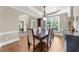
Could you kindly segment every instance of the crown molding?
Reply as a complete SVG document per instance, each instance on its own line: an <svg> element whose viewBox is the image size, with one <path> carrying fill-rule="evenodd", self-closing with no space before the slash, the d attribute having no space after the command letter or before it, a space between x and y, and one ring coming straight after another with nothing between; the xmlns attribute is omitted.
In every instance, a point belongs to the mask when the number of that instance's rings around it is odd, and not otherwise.
<svg viewBox="0 0 79 59"><path fill-rule="evenodd" d="M9 7L17 10L25 13L31 16L37 18L35 17L39 18L43 16L41 16L42 13L33 7L29 6L9 6Z"/></svg>

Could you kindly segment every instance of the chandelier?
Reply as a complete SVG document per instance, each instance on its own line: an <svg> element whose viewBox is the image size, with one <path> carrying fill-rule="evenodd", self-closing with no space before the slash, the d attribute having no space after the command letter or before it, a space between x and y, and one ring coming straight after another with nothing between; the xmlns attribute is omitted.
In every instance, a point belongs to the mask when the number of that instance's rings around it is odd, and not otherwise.
<svg viewBox="0 0 79 59"><path fill-rule="evenodd" d="M44 5L44 14L43 19L44 21L47 20L46 16L45 7Z"/></svg>

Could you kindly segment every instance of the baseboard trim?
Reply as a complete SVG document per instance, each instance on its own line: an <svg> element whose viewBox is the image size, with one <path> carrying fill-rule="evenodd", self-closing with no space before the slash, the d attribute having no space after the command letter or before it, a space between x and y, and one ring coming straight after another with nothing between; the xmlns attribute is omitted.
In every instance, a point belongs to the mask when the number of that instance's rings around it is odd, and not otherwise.
<svg viewBox="0 0 79 59"><path fill-rule="evenodd" d="M0 47L4 46L8 44L10 44L14 42L19 41L19 38L15 38L15 39L8 40L4 42L0 42Z"/></svg>

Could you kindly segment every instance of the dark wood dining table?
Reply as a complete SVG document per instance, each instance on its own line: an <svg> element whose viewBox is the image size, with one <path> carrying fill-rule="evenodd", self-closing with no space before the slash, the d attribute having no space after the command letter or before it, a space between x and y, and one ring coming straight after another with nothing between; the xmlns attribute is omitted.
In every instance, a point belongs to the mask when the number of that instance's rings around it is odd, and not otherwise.
<svg viewBox="0 0 79 59"><path fill-rule="evenodd" d="M33 29L34 35L33 33L34 38L36 38L40 41L41 45L41 50L39 51L42 51L42 42L45 37L47 37L47 41L48 39L48 30L44 28L38 27L40 28L35 28Z"/></svg>

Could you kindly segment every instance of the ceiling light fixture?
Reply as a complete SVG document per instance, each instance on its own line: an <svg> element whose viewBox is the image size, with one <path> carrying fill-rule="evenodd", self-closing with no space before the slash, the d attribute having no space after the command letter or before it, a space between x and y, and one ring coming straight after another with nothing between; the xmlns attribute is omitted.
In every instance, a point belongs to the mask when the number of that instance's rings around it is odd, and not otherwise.
<svg viewBox="0 0 79 59"><path fill-rule="evenodd" d="M45 6L44 7L44 14L43 19L44 21L47 20L46 17Z"/></svg>

